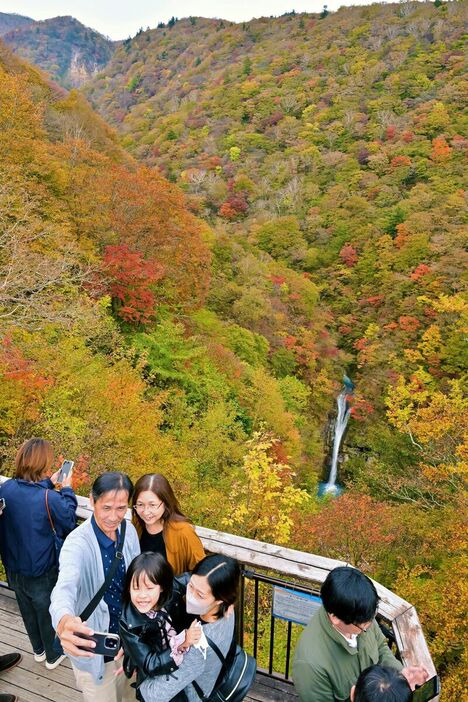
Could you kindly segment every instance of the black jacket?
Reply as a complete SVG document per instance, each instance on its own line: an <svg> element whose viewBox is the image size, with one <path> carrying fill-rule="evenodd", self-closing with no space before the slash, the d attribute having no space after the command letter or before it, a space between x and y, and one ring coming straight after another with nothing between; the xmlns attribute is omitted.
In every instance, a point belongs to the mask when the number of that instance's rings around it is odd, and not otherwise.
<svg viewBox="0 0 468 702"><path fill-rule="evenodd" d="M131 677L136 667L137 670L137 685L141 684L146 677L151 676L169 674L176 670L177 666L171 655L171 651L165 628L166 621L171 621L164 612L160 611L155 619L151 619L137 611L131 603L126 603L123 608L119 624L120 635L125 654L124 659L124 670L127 677Z"/></svg>
<svg viewBox="0 0 468 702"><path fill-rule="evenodd" d="M190 574L184 574L174 579L172 596L164 606L165 611L160 611L155 619L150 619L144 614L139 613L129 601L123 607L119 625L121 640L125 652L124 661L124 670L127 677L131 677L135 669L137 670L137 688L147 676L168 675L177 670L177 666L171 655L171 651L165 627L166 622L170 623L177 632L181 631L189 626L194 617L186 613L184 597Z"/></svg>
<svg viewBox="0 0 468 702"><path fill-rule="evenodd" d="M188 614L186 610L185 597L187 586L192 573L186 572L174 578L172 596L164 606L170 617L174 628L178 633L183 630L188 628L197 617L191 614Z"/></svg>

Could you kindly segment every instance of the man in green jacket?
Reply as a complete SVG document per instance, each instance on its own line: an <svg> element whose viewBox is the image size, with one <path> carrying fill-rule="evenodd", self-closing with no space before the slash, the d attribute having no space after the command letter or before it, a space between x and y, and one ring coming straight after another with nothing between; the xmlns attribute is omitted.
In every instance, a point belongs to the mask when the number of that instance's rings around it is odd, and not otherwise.
<svg viewBox="0 0 468 702"><path fill-rule="evenodd" d="M371 580L361 572L351 567L339 567L330 572L321 588L322 606L306 627L300 638L295 652L293 666L293 679L301 702L343 702L349 700L352 687L363 670L375 664L379 664L400 670L413 688L427 679L427 673L423 667L417 666L406 668L394 657L375 619L378 602L377 592Z"/></svg>

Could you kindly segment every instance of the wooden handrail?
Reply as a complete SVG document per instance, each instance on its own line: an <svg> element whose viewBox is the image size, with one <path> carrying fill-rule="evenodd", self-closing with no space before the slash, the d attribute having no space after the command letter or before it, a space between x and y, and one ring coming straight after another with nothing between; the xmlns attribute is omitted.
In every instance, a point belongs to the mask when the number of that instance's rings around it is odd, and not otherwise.
<svg viewBox="0 0 468 702"><path fill-rule="evenodd" d="M314 584L322 584L329 573L335 567L352 564L231 534L198 526L194 527L207 551L234 557L245 565L272 570L287 576L299 578ZM378 611L392 626L399 652L404 665L424 665L432 678L436 672L416 610L411 604L377 582L373 581L380 599ZM82 519L88 518L93 514L89 498L77 496L78 501L77 516ZM126 519L131 520L131 509L126 512ZM9 478L0 475L0 484Z"/></svg>
<svg viewBox="0 0 468 702"><path fill-rule="evenodd" d="M314 584L322 584L329 572L336 567L352 564L316 555L197 526L196 530L201 539L206 550L234 557L244 564L276 571L284 575L297 577ZM411 604L377 582L373 581L380 598L378 612L391 624L403 665L424 665L432 678L436 672L416 610Z"/></svg>

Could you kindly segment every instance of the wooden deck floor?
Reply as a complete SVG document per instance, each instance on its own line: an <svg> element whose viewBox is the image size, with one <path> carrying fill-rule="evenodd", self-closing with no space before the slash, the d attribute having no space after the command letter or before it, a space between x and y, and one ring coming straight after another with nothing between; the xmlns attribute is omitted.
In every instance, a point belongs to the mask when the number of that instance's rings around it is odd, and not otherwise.
<svg viewBox="0 0 468 702"><path fill-rule="evenodd" d="M23 657L19 665L9 671L0 674L0 693L16 694L19 702L81 702L82 698L75 686L75 682L70 663L66 661L53 671L47 671L44 664L35 662L13 592L0 586L0 654L18 651ZM247 699L251 702L298 702L293 686L260 674Z"/></svg>
<svg viewBox="0 0 468 702"><path fill-rule="evenodd" d="M47 671L44 664L35 662L29 640L25 632L23 621L19 613L14 593L2 587L0 591L0 654L18 651L23 657L19 665L9 671L0 674L0 692L15 694L20 702L81 702L81 695L76 689L70 663L66 661L53 671Z"/></svg>

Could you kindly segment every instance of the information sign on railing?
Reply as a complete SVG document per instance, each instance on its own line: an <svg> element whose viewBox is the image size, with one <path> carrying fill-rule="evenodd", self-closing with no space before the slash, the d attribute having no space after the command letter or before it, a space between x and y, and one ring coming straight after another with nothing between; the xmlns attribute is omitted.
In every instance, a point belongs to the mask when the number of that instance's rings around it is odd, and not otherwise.
<svg viewBox="0 0 468 702"><path fill-rule="evenodd" d="M299 624L306 625L321 605L321 599L319 596L305 593L282 587L273 586L273 598L272 613L274 617Z"/></svg>

